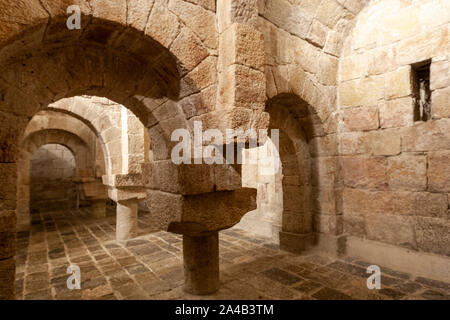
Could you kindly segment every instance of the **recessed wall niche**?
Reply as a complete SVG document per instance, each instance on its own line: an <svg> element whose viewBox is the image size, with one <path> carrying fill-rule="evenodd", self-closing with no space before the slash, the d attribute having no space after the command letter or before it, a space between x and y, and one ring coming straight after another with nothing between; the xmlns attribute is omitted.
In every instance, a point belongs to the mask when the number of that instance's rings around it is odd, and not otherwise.
<svg viewBox="0 0 450 320"><path fill-rule="evenodd" d="M414 121L429 121L432 117L432 109L430 83L430 72L431 60L427 60L422 62L418 63L412 65L412 80L413 90L412 90L415 101L415 108Z"/></svg>

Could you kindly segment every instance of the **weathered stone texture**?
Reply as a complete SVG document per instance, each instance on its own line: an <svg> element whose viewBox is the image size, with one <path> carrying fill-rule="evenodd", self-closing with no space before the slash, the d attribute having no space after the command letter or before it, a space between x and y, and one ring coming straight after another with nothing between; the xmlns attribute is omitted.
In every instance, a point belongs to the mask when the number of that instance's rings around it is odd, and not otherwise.
<svg viewBox="0 0 450 320"><path fill-rule="evenodd" d="M393 72L387 74L386 83L386 99L393 99L402 97L407 96L411 94L413 85L412 82L413 79L412 74L412 70L410 66L401 68Z"/></svg>
<svg viewBox="0 0 450 320"><path fill-rule="evenodd" d="M366 131L375 130L379 128L379 124L378 107L373 107L350 108L343 111L343 116L344 128L349 131Z"/></svg>
<svg viewBox="0 0 450 320"><path fill-rule="evenodd" d="M354 80L342 83L339 88L340 92L339 91L342 105L347 106L354 106L373 105L377 104L378 100L384 97L384 79L381 77L371 77L360 80Z"/></svg>
<svg viewBox="0 0 450 320"><path fill-rule="evenodd" d="M448 221L425 217L418 218L415 226L415 230L417 237L417 241L419 249L425 251L450 256L450 239L449 235L450 227Z"/></svg>
<svg viewBox="0 0 450 320"><path fill-rule="evenodd" d="M187 27L191 29L203 42L206 46L213 49L217 48L218 42L216 33L215 14L208 10L206 10L199 6L194 5L188 1L176 0L170 0L168 8L178 16L180 17L181 21L185 23Z"/></svg>
<svg viewBox="0 0 450 320"><path fill-rule="evenodd" d="M448 164L450 160L450 154L449 150L444 152L429 153L428 166L429 166L428 173L428 180L429 190L435 192L450 192L450 167Z"/></svg>
<svg viewBox="0 0 450 320"><path fill-rule="evenodd" d="M383 157L372 157L368 158L364 157L344 157L342 160L342 169L344 184L346 186L355 188L378 189L384 189L388 186L387 173L387 160Z"/></svg>
<svg viewBox="0 0 450 320"><path fill-rule="evenodd" d="M222 47L220 48L221 54L219 57L219 70L225 70L227 66L234 64L240 64L257 69L261 70L264 63L264 38L262 33L249 26L241 24L234 24L221 34L222 40L221 38Z"/></svg>
<svg viewBox="0 0 450 320"><path fill-rule="evenodd" d="M408 97L389 101L387 103L383 103L380 108L380 124L382 128L405 127L413 125L414 121L414 108L415 106L412 98Z"/></svg>
<svg viewBox="0 0 450 320"><path fill-rule="evenodd" d="M427 187L427 179L426 175L427 167L427 160L425 156L417 156L403 155L398 157L392 157L388 159L388 167L387 171L389 184L389 188L393 190L397 190L424 191Z"/></svg>
<svg viewBox="0 0 450 320"><path fill-rule="evenodd" d="M107 0L55 0L5 1L0 1L0 123L0 298L13 298L15 281L23 298L61 297L59 286L49 287L54 260L65 257L75 263L90 261L91 253L77 256L87 244L110 238L113 231L121 242L138 235L138 210L149 211L145 227L184 235L185 289L195 294L211 293L219 289L219 257L228 265L249 259L230 247L246 250L258 242L250 237L226 244L230 250L220 253L217 232L241 222L248 230L267 235L287 251L301 252L315 245L320 251L343 254L348 236L390 245L391 250L408 250L449 257L450 139L450 31L449 1L425 0L360 1L356 0ZM304 298L305 287L311 290L305 297L322 298L370 297L386 294L396 298L412 297L404 291L421 286L414 298L440 295L434 283L427 280L395 287L369 295L356 285L328 281L335 272L360 274L363 268L344 262L299 265L305 259L281 254L269 270L262 261L245 266L252 274L246 283L272 297ZM188 164L176 165L171 161L172 134L177 128L192 133L195 121L202 120L204 129L281 129L278 149L282 168L271 174L262 174L260 170L275 166L274 158L262 155L257 164L231 165ZM78 206L89 206L94 218L104 219L106 196L117 202L116 225L100 222L89 231L96 237L84 236L84 225L72 235L70 226L52 224L53 218L44 214L39 225L30 215L31 200L61 193L63 187L33 189L28 160L36 149L48 143L65 145L73 154L73 160L58 148L59 157L71 164L72 201ZM163 233L149 237L150 247L132 239L95 261L109 260L125 268L104 265L131 275L152 273L150 290L172 283L160 297L181 297L180 239ZM97 288L78 294L82 298L105 296L123 299L143 295L138 278L126 284L108 274ZM67 30L65 23L69 4L79 5L82 12L82 30ZM169 262L135 260L157 246L164 247L163 254L174 254ZM68 179L66 166L50 159L40 173ZM418 120L418 104L424 101L424 94L431 94L431 119ZM419 85L420 66L430 63L429 92ZM249 290L227 276L222 280L225 292ZM59 247L49 236L54 228L61 232L64 252L52 248ZM29 238L29 256L15 255L16 230L22 250ZM155 264L177 265L167 274L153 274ZM140 246L132 256L115 258L134 246ZM14 278L15 258L22 269L17 272L18 282ZM261 146L244 152L249 155L265 148ZM30 264L41 271L30 274ZM44 226L46 235L45 241L39 237Z"/></svg>
<svg viewBox="0 0 450 320"><path fill-rule="evenodd" d="M339 152L342 156L342 175L345 188L343 197L344 229L349 234L416 250L448 255L447 251L438 240L445 244L447 239L443 234L447 228L448 208L448 183L450 179L448 172L448 151L450 147L449 132L449 80L449 15L442 12L448 9L448 5L431 1L406 4L400 1L389 1L370 4L371 11L362 11L358 17L354 28L344 45L339 65L338 78L339 101L341 118L339 140ZM432 118L427 121L417 121L419 90L417 71L426 61L431 62L429 84L431 95L431 106ZM338 1L345 6L351 1ZM372 157L379 156L378 162ZM379 128L375 126L379 120Z"/></svg>
<svg viewBox="0 0 450 320"><path fill-rule="evenodd" d="M450 86L444 89L440 89L433 92L432 100L433 106L433 118L450 118L450 107L449 109L450 101Z"/></svg>
<svg viewBox="0 0 450 320"><path fill-rule="evenodd" d="M177 18L175 14L171 13L168 8L164 4L165 1L161 0L155 0L150 16L148 20L147 26L145 31L147 35L158 41L165 46L169 46L174 40L178 34L180 26Z"/></svg>

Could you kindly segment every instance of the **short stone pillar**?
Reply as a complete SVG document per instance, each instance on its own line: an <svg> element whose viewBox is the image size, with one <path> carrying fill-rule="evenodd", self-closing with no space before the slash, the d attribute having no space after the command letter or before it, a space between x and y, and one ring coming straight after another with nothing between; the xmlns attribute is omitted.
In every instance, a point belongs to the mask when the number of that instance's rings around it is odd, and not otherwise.
<svg viewBox="0 0 450 320"><path fill-rule="evenodd" d="M220 281L219 278L219 253L218 232L214 232L210 234L199 236L191 236L183 235L183 246L184 268L185 285L184 290L189 293L199 295L203 295L215 293L219 288Z"/></svg>
<svg viewBox="0 0 450 320"><path fill-rule="evenodd" d="M137 226L138 222L138 203L137 199L133 199L129 200L125 200L117 202L116 221L116 237L117 241L123 241L134 238L137 234L138 228Z"/></svg>

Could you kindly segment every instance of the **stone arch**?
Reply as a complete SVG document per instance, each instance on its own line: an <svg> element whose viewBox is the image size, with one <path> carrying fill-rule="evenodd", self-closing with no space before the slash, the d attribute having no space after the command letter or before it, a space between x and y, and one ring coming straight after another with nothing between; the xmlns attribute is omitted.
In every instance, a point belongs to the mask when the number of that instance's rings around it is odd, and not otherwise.
<svg viewBox="0 0 450 320"><path fill-rule="evenodd" d="M311 183L311 157L307 137L305 133L291 112L300 101L296 96L280 96L268 101L266 109L270 116L270 120L269 129L279 129L279 146L278 150L282 164L282 180L283 202L282 227L282 232L294 234L310 234L312 231L312 222ZM280 242L281 248L285 247L282 236Z"/></svg>
<svg viewBox="0 0 450 320"><path fill-rule="evenodd" d="M73 209L77 207L78 199L77 180L78 182L75 153L64 145L51 143L40 146L31 156L30 161L30 169L28 173L30 177L29 192L29 204L30 220L33 221L33 216L38 215L42 212L51 212L57 210ZM18 220L18 227L21 227L22 221ZM22 196L18 193L18 197Z"/></svg>
<svg viewBox="0 0 450 320"><path fill-rule="evenodd" d="M23 150L29 154L33 154L38 149L44 145L49 144L57 144L62 145L69 149L74 156L78 170L77 177L81 170L92 169L92 164L90 164L88 158L92 158L92 151L86 143L86 142L71 132L60 129L46 129L44 130L36 131L29 134L23 141Z"/></svg>
<svg viewBox="0 0 450 320"><path fill-rule="evenodd" d="M49 105L45 110L70 116L81 121L95 133L104 151L105 157L106 172L102 177L103 184L107 186L109 197L116 202L122 201L123 199L138 199L142 209L149 210L141 200L145 199L146 193L143 183L141 166L150 161L149 153L150 141L148 130L137 116L127 108L106 98L85 96L78 96L71 98L66 98ZM137 233L137 208L133 200L133 214L136 219L131 223L123 223ZM117 226L117 238L124 240L120 237L128 238L132 236L131 232L127 231L122 235L121 231L126 229ZM118 210L122 208L119 202ZM119 225L120 220L116 220Z"/></svg>
<svg viewBox="0 0 450 320"><path fill-rule="evenodd" d="M17 230L23 230L28 229L30 222L30 160L35 151L45 145L52 144L62 145L71 151L74 156L76 165L75 180L83 197L89 200L94 205L93 210L93 215L97 217L103 216L105 212L104 204L107 198L106 188L102 186L101 181L95 178L93 163L94 159L92 147L88 143L72 132L60 129L48 129L31 131L24 139L21 148L20 157L17 162L18 173L17 180L17 205L16 209L17 217Z"/></svg>
<svg viewBox="0 0 450 320"><path fill-rule="evenodd" d="M315 80L308 78L305 72L302 68L297 66L288 72L285 70L287 74L285 78L279 75L277 82L283 82L283 85L272 83L275 88L267 90L267 96L268 100L276 98L285 99L282 97L295 96L299 97L299 102L296 103L297 107L293 108L292 111L295 115L303 124L307 133L310 137L318 136L322 136L326 134L331 133L337 122L336 97L336 86L324 86ZM271 80L269 79L266 85L271 86Z"/></svg>
<svg viewBox="0 0 450 320"><path fill-rule="evenodd" d="M75 97L57 101L56 103L50 104L46 110L66 114L78 119L87 125L97 136L105 153L106 169L106 173L108 176L120 174L137 174L141 172L140 164L146 160L146 148L144 143L145 135L149 136L140 120L133 113L123 106L104 98L94 97ZM133 139L135 143L129 143L128 139ZM128 140L124 142L124 137Z"/></svg>
<svg viewBox="0 0 450 320"><path fill-rule="evenodd" d="M113 4L107 5L101 1L96 1L90 6L88 2L79 1L82 12L82 31L66 29L66 1L33 1L25 3L20 2L7 10L9 22L16 16L21 25L6 24L3 29L11 32L0 40L2 51L0 64L13 72L6 72L2 80L2 96L9 104L2 109L6 112L13 108L19 111L14 114L23 118L22 123L42 107L62 98L84 94L103 97L124 105L135 113L149 130L152 141L159 144L161 152L155 153L159 159L166 159L172 128L188 128L187 116L181 106L175 102L200 91L204 84L198 86L195 74L188 74L209 56L209 51L193 31L181 25L179 18L162 3L148 8L136 7L138 1L131 1L127 6L125 1L116 0ZM189 116L196 116L203 108L198 96L197 102ZM26 100L25 95L29 99L28 108L20 107ZM149 15L148 27L142 20ZM11 95L17 96L13 103Z"/></svg>
<svg viewBox="0 0 450 320"><path fill-rule="evenodd" d="M60 130L71 133L78 137L89 147L89 152L93 159L87 159L91 165L87 166L94 171L92 172L80 172L80 176L91 175L97 177L101 177L105 172L105 164L106 160L104 155L103 148L99 148L97 144L98 139L96 134L86 121L55 110L46 109L36 114L28 124L23 136L25 139L22 138L21 147L23 147L24 140L31 134L38 131L51 129Z"/></svg>
<svg viewBox="0 0 450 320"><path fill-rule="evenodd" d="M279 129L279 151L282 168L281 177L265 177L261 174L247 173L249 169L255 172L255 168L243 167L244 183L250 182L249 186L259 188L258 209L243 217L241 226L279 241L282 249L295 252L300 252L313 246L317 245L333 254L343 249L337 245L341 240L340 236L342 232L342 218L339 206L340 185L339 184L336 139L335 135L316 136L324 130L322 124L314 121L315 117L311 112L311 107L297 95L285 93L269 99L266 104L266 110L270 117L269 129ZM277 198L279 193L283 199Z"/></svg>
<svg viewBox="0 0 450 320"><path fill-rule="evenodd" d="M338 80L339 64L344 49L344 43L354 26L360 13L378 1L362 0L349 0L345 1L331 0L324 0L316 4L306 2L300 3L284 0L268 0L260 4L259 25L265 41L265 70L267 94L269 99L283 93L292 93L298 95L311 106L324 126L325 131L330 127L335 127L338 120L337 92L336 88ZM397 12L391 8L390 12Z"/></svg>
<svg viewBox="0 0 450 320"><path fill-rule="evenodd" d="M86 94L106 97L121 103L134 112L147 127L154 145L156 160L169 158L168 143L172 128L185 128L189 125L182 109L174 100L181 100L181 84L184 83L183 94L187 96L197 91L194 80L186 84L190 77L185 75L209 54L199 40L187 29L165 24L169 29L173 27L178 32L165 44L173 47L186 46L190 48L197 46L202 48L194 63L190 56L186 66L161 44L149 36L131 26L127 27L116 21L117 15L102 17L106 12L92 12L82 17L84 32L71 32L65 26L65 2L47 2L52 8L42 8L39 2L18 3L7 11L11 20L14 16L14 10L18 10L16 14L24 18L23 11L32 10L30 17L21 19L35 18L36 11L51 16L46 23L41 19L23 22L28 25L28 29L10 33L9 38L0 40L1 46L0 64L10 71L1 81L1 119L10 124L2 128L2 161L13 163L17 152L17 140L29 119L39 110L62 98ZM176 18L170 22L177 25L177 17L164 10L166 14ZM22 69L17 73L13 71L17 66ZM20 42L20 49L16 46Z"/></svg>
<svg viewBox="0 0 450 320"><path fill-rule="evenodd" d="M271 130L278 130L278 152L281 162L281 168L274 174L267 175L260 172L261 163L255 167L251 165L243 165L245 183L258 188L258 209L242 219L241 226L273 238L279 242L281 248L289 251L300 252L310 247L313 243L313 215L312 158L310 152L310 139L299 121L299 116L306 117L308 112L306 103L297 96L292 94L282 94L266 101L266 111L270 116L269 129L269 134L276 134Z"/></svg>
<svg viewBox="0 0 450 320"><path fill-rule="evenodd" d="M217 82L217 38L214 13L209 12L206 25L213 35L209 37L201 33L206 30L204 23L183 23L185 11L174 13L176 8L168 8L169 3L157 0L154 6L137 1L113 0L76 1L82 12L82 29L69 31L66 26L68 1L19 0L12 4L4 2L0 3L0 20L5 21L0 32L0 65L3 71L0 81L0 119L5 125L0 128L0 175L9 180L16 180L16 160L19 139L29 120L36 112L61 99L83 95L104 97L123 105L134 113L148 129L152 144L153 158L152 164L168 165L171 179L167 188L167 174L162 182L147 176L146 187L152 191L149 202L155 203L154 195L163 197L159 203L163 208L161 219L166 229L172 220L188 226L192 220L207 228L200 231L212 240L217 239L218 230L234 225L246 211L254 205L254 190L243 189L227 179L237 172L232 166L221 171L214 166L203 166L194 170L188 166L176 167L170 165L170 151L173 144L170 137L173 130L182 128L191 131L191 122L200 117L207 120L209 126L231 124L236 127L263 123L264 118L255 118L251 109L240 108L246 117L243 121L233 114L234 105L227 105L227 110L215 110ZM109 195L118 202L118 224L126 229L121 240L134 236L133 228L137 223L125 217L136 216L136 201L147 196L146 190L135 190L129 186L137 184L133 176L116 176ZM2 200L1 213L8 217L7 230L14 230L15 187L0 191ZM193 288L188 278L188 290L199 293L212 292L218 288L218 269L214 268L212 286L205 290L197 279ZM9 280L14 272L13 262L14 250L13 244L10 251L1 254L0 258L9 263L5 271ZM201 186L195 189L189 189L185 177L195 173L206 178L197 181ZM1 286L2 297L13 297L13 281L5 281ZM203 193L207 193L207 201L220 204L211 216L209 208L203 204ZM173 232L193 231L191 244L197 249L195 237L200 235L198 230L184 227ZM218 253L213 250L208 253L215 262L218 268ZM197 10L204 10L200 5L190 12L202 18ZM232 210L225 210L225 204L233 204ZM152 171L152 165L146 167L147 173ZM193 5L183 1L179 1L181 5ZM195 268L194 273L202 274Z"/></svg>

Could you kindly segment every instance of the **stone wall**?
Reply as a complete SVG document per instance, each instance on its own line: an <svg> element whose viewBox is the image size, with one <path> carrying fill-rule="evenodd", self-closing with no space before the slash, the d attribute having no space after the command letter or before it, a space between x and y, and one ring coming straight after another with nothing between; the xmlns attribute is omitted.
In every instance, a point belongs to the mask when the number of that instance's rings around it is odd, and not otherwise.
<svg viewBox="0 0 450 320"><path fill-rule="evenodd" d="M12 7L8 1L0 3L0 20L5 21L0 32L0 63L2 67L0 107L0 160L13 168L18 154L19 140L29 121L38 111L61 99L84 95L102 97L123 105L134 113L148 130L151 141L155 168L170 164L171 134L173 130L182 128L191 129L193 120L204 120L204 128L266 127L269 119L263 111L265 97L264 74L254 56L262 57L263 50L257 54L246 45L247 35L253 34L256 43L261 44L261 37L248 17L258 17L253 1L207 1L157 0L153 1L131 0L92 1L78 0L82 15L82 30L67 30L67 0L37 1L20 0ZM235 168L206 166L177 168L167 165L171 171L160 181L154 178L156 170L145 179L149 202L156 206L156 211L165 218L159 220L166 230L171 222L189 226L193 220L217 237L217 231L234 225L246 210L254 207L255 191L241 188L234 183L237 174ZM117 227L131 225L127 219L137 206L128 200L145 197L145 192L136 192L132 185L143 180L124 169L120 156L124 148L112 142L105 155L110 162L106 172L114 174L109 194L118 204L118 222L123 217L125 222ZM79 116L86 118L92 115L99 133L110 127L109 137L125 142L115 130L117 120L107 117L113 107L102 106L102 113L96 112L95 108L86 108ZM6 202L15 202L16 189L1 188L0 199ZM2 165L0 174L7 180L17 178L13 170ZM2 203L0 210L2 216L16 208ZM197 189L192 191L186 180L195 181ZM227 42L228 36L237 41L232 49ZM13 260L14 251L0 258ZM217 203L217 210L211 210L206 204ZM134 230L127 230L123 235L130 236ZM218 256L212 251L213 259L218 261ZM251 101L254 96L258 99L256 105ZM221 67L217 67L219 56L222 62ZM166 211L157 210L160 204ZM203 174L204 179L194 179ZM218 282L218 274L212 282ZM11 221L9 229L15 228ZM8 291L12 283L8 280ZM197 294L203 290L192 290ZM161 175L167 173L159 169Z"/></svg>
<svg viewBox="0 0 450 320"><path fill-rule="evenodd" d="M175 166L170 159L172 131L183 128L192 131L194 121L203 120L203 129L279 128L282 132L280 142L283 172L270 178L254 174L255 168L244 168L244 185L259 188L259 208L248 215L248 221L265 221L267 234L276 237L277 230L291 235L304 235L339 241L345 235L373 240L411 249L449 255L449 171L447 163L450 156L449 113L449 2L444 0L249 0L243 1L215 0L111 0L107 7L104 1L78 0L82 13L82 31L70 31L65 27L67 3L63 0L17 0L17 6L1 1L0 64L2 71L0 79L0 178L8 182L17 180L16 162L19 155L20 140L30 119L42 108L55 109L82 121L98 138L106 159L106 180L110 197L118 202L118 230L123 240L133 235L136 213L136 201L145 198L158 228L194 237L211 231L211 243L215 243L218 230L230 227L241 219L243 212L254 207L254 190L242 188L239 168L228 166ZM12 232L15 226L11 213L16 209L16 184L8 183L0 187L0 217L7 222L0 232L8 249L0 254L1 268L11 273L14 256ZM416 105L427 101L426 79L419 83L419 70L429 62L430 66L431 120L417 121ZM195 240L187 238L190 252L196 252ZM10 297L13 280L9 279L5 291ZM212 249L211 256L217 263L218 255ZM151 158L146 156L151 138ZM92 157L100 162L99 152Z"/></svg>
<svg viewBox="0 0 450 320"><path fill-rule="evenodd" d="M307 1L259 1L259 29L264 33L267 106L275 104L277 109L285 108L283 125L300 127L306 137L307 149L300 152L311 157L310 163L300 163L300 171L310 176L312 188L309 198L314 230L318 234L355 236L421 251L449 255L448 154L449 144L449 64L449 3L444 1L357 1ZM287 192L286 187L275 180L263 181L255 174L255 168L244 167L244 183L258 188L258 209L245 216L239 226L276 238L274 230L278 230L283 219L283 204L276 195ZM419 95L417 80L418 68L430 61L430 86L432 106L432 118L428 121L416 121ZM296 103L292 96L297 96L301 103ZM271 112L271 118L279 117Z"/></svg>
<svg viewBox="0 0 450 320"><path fill-rule="evenodd" d="M286 143L294 141L299 173L305 177L301 183L298 198L303 199L304 205L295 204L306 212L296 220L305 220L312 219L311 223L314 231L321 235L339 236L342 232L342 213L340 204L342 189L339 183L339 172L337 148L337 125L339 113L337 106L337 84L338 64L344 39L351 28L355 17L368 1L336 0L314 1L260 0L259 5L259 19L258 27L264 35L265 51L265 63L264 68L266 77L267 105L273 105L271 118L278 118L280 111L283 117L278 126L288 128L289 132L301 131L301 139L297 133L289 136ZM259 186L267 191L265 198L275 199L279 193L288 192L270 184L265 187ZM283 209L270 210L282 215ZM284 185L284 189L292 189L295 185ZM282 221L281 216L271 221ZM290 201L294 197L288 196L285 200ZM278 224L274 223L272 227L277 230ZM291 229L286 222L285 229ZM299 222L291 221L294 225Z"/></svg>
<svg viewBox="0 0 450 320"><path fill-rule="evenodd" d="M450 169L450 1L423 0L419 1L374 1L361 13L350 36L346 41L339 69L339 106L341 115L339 125L339 143L344 191L343 195L344 233L355 237L368 239L416 250L450 256L450 214L449 209ZM426 122L415 118L417 103L417 68L424 62L430 61L430 81L432 118Z"/></svg>
<svg viewBox="0 0 450 320"><path fill-rule="evenodd" d="M314 0L304 1L272 0L260 0L259 5L259 29L264 33L265 47L265 67L267 95L270 98L283 93L294 93L307 102L313 108L313 112L317 114L324 129L314 130L314 136L322 136L326 134L335 133L334 124L336 117L336 93L338 62L341 53L343 41L351 28L355 17L368 1L354 0L326 0L318 2Z"/></svg>
<svg viewBox="0 0 450 320"><path fill-rule="evenodd" d="M42 146L50 144L60 144L66 146L74 153L77 166L76 175L84 181L82 191L80 195L83 202L87 196L92 200L92 188L87 186L97 178L98 183L105 172L105 158L102 147L94 131L83 121L61 110L51 109L47 109L36 114L28 124L20 142L20 152L17 162L18 169L17 182L17 205L16 209L17 219L17 230L25 230L29 228L30 222L30 160L33 153ZM100 183L97 193L98 194L102 188Z"/></svg>
<svg viewBox="0 0 450 320"><path fill-rule="evenodd" d="M77 165L81 171L77 173L83 176L94 176L101 177L105 172L105 158L102 146L94 131L87 124L86 120L77 118L72 115L67 113L63 110L54 108L49 108L44 111L37 113L28 124L23 135L22 144L34 133L44 130L57 130L60 135L60 140L49 144L55 144L65 141L63 135L71 134L79 138L79 142L84 145L89 149L89 153L84 153L77 155L79 164ZM46 138L44 142L49 142ZM22 150L30 152L32 150ZM43 143L39 141L38 143Z"/></svg>
<svg viewBox="0 0 450 320"><path fill-rule="evenodd" d="M30 181L30 205L31 211L36 210L41 211L72 208L76 206L77 196L77 190L75 181L76 175L76 168L75 157L69 149L61 145L49 144L38 149L33 155L31 160Z"/></svg>
<svg viewBox="0 0 450 320"><path fill-rule="evenodd" d="M53 104L49 105L49 110L53 110L66 112L75 117L81 118L86 125L96 134L106 155L106 174L119 174L128 172L129 154L137 154L140 152L143 160L143 145L141 150L132 150L129 152L128 147L127 132L123 132L122 128L127 131L128 128L126 119L130 116L130 121L136 121L134 129L143 135L144 127L131 112L127 113L127 109L123 106L105 98L84 96L79 97L63 99ZM131 147L136 146L131 143ZM138 141L136 144L139 147Z"/></svg>

